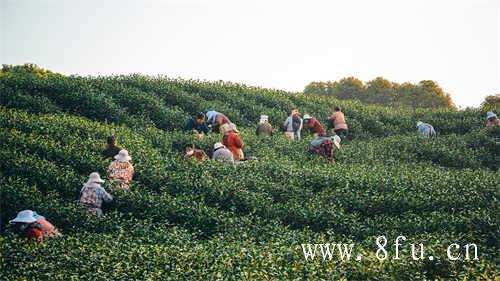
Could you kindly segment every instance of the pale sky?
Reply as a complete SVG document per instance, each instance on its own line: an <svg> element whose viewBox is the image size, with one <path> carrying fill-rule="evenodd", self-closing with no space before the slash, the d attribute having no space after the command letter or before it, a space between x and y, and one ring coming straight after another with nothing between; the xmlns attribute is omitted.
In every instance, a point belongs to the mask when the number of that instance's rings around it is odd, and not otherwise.
<svg viewBox="0 0 500 281"><path fill-rule="evenodd" d="M141 1L119 0L114 1L96 0L77 1L65 0L0 0L0 63L11 64L35 63L44 68L65 74L95 75L139 73L208 80L223 80L293 91L302 91L305 85L312 81L338 80L348 76L354 76L366 82L379 76L401 83L406 81L416 83L421 80L435 80L450 94L458 106L478 106L486 95L500 93L500 1L488 0L383 0L379 1L315 0L302 1L248 0L189 0Z"/></svg>

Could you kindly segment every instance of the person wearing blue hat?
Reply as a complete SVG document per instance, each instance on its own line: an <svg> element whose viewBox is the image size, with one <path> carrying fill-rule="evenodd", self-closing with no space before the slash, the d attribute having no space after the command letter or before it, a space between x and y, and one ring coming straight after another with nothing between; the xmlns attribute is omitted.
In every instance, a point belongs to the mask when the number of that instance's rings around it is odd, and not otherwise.
<svg viewBox="0 0 500 281"><path fill-rule="evenodd" d="M215 111L209 111L206 113L208 126L211 127L213 133L219 133L220 129L221 126L225 124L230 124L232 123L229 118L225 115L219 112Z"/></svg>
<svg viewBox="0 0 500 281"><path fill-rule="evenodd" d="M500 120L495 113L490 111L491 112L487 112L487 118L486 127L493 127L500 126Z"/></svg>

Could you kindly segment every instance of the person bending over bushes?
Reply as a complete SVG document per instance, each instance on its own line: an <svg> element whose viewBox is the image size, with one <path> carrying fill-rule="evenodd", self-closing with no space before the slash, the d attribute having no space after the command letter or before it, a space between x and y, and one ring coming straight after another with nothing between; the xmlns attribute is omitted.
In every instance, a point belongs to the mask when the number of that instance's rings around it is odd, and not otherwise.
<svg viewBox="0 0 500 281"><path fill-rule="evenodd" d="M109 178L112 185L116 182L118 184L117 188L121 190L129 190L129 186L132 180L134 172L134 166L129 162L133 159L129 155L127 150L122 150L114 157L116 160L112 162L108 168L107 174Z"/></svg>
<svg viewBox="0 0 500 281"><path fill-rule="evenodd" d="M18 213L17 217L9 222L14 225L14 231L22 238L30 238L42 242L44 237L48 237L52 238L61 237L62 235L55 227L42 216L33 211L29 210L23 210Z"/></svg>
<svg viewBox="0 0 500 281"><path fill-rule="evenodd" d="M96 172L92 172L89 176L88 180L81 189L80 194L79 204L82 209L92 215L102 216L102 211L101 207L103 202L110 203L114 198L108 193L105 190L100 184L104 183L105 181L101 179L99 174Z"/></svg>

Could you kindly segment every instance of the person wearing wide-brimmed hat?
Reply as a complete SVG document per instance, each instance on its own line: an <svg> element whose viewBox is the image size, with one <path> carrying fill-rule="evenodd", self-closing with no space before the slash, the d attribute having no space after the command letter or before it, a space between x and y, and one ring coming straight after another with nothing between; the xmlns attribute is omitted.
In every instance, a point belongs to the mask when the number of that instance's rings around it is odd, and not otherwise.
<svg viewBox="0 0 500 281"><path fill-rule="evenodd" d="M133 177L134 169L133 165L129 162L133 159L129 155L127 150L122 150L113 158L117 159L111 163L108 169L107 174L111 182L111 183L118 182L118 188L124 190L128 190Z"/></svg>
<svg viewBox="0 0 500 281"><path fill-rule="evenodd" d="M272 125L269 123L267 115L261 115L260 118L259 122L257 125L256 130L256 134L258 137L265 136L272 136Z"/></svg>
<svg viewBox="0 0 500 281"><path fill-rule="evenodd" d="M500 126L500 120L495 113L490 111L491 112L487 112L487 118L486 127L493 127Z"/></svg>
<svg viewBox="0 0 500 281"><path fill-rule="evenodd" d="M235 161L243 160L244 156L243 152L244 144L239 135L239 132L235 124L232 123L228 124L224 124L221 128L221 132L224 134L221 143L227 147L232 153Z"/></svg>
<svg viewBox="0 0 500 281"><path fill-rule="evenodd" d="M326 132L322 124L315 118L308 114L305 114L303 119L306 124L306 128L308 129L310 133L312 133L314 138L318 138L317 137L326 135Z"/></svg>
<svg viewBox="0 0 500 281"><path fill-rule="evenodd" d="M42 242L44 238L42 226L37 222L37 220L34 216L33 211L29 210L20 211L14 219L9 221L9 223L14 225L14 231L22 238L29 238L34 239L37 241Z"/></svg>
<svg viewBox="0 0 500 281"><path fill-rule="evenodd" d="M208 111L206 114L207 118L207 122L211 128L213 132L217 133L220 131L220 127L225 124L231 123L230 119L225 115L222 113L215 111Z"/></svg>
<svg viewBox="0 0 500 281"><path fill-rule="evenodd" d="M321 136L316 138L312 141L311 142L309 146L309 152L314 153L316 153L324 157L330 161L335 163L334 158L334 153L335 149L340 149L340 145L341 139L338 135L333 135L335 136Z"/></svg>
<svg viewBox="0 0 500 281"><path fill-rule="evenodd" d="M285 134L289 139L294 140L300 140L301 135L300 134L301 131L303 127L303 120L300 116L300 113L298 109L293 109L290 116L288 116L283 125L285 129Z"/></svg>
<svg viewBox="0 0 500 281"><path fill-rule="evenodd" d="M81 208L88 212L89 214L101 216L102 215L102 211L101 207L103 202L110 203L114 198L100 185L105 182L97 172L94 172L89 175L89 179L83 186L80 192L79 205L80 203Z"/></svg>
<svg viewBox="0 0 500 281"><path fill-rule="evenodd" d="M218 142L214 144L214 150L212 158L214 160L220 161L232 164L234 164L234 158L233 154L225 145L220 142Z"/></svg>
<svg viewBox="0 0 500 281"><path fill-rule="evenodd" d="M436 133L432 125L419 121L418 121L416 125L419 136L426 138L435 137L436 135Z"/></svg>

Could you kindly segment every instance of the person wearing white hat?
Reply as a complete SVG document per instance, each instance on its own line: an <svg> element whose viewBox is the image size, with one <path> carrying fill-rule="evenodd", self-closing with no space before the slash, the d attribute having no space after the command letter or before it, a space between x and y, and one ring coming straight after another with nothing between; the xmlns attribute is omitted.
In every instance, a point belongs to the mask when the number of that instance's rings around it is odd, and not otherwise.
<svg viewBox="0 0 500 281"><path fill-rule="evenodd" d="M79 204L82 209L93 215L102 215L102 211L101 207L103 202L110 203L114 198L108 193L105 190L101 185L105 181L101 179L99 174L96 172L94 172L89 175L89 179L83 186L80 192Z"/></svg>
<svg viewBox="0 0 500 281"><path fill-rule="evenodd" d="M310 131L308 132L312 133L314 138L316 138L320 136L325 136L326 134L326 132L322 124L315 118L308 114L305 114L303 119L306 125L306 128Z"/></svg>
<svg viewBox="0 0 500 281"><path fill-rule="evenodd" d="M500 126L500 120L495 113L490 111L491 112L487 112L487 118L486 127L493 127Z"/></svg>
<svg viewBox="0 0 500 281"><path fill-rule="evenodd" d="M129 162L133 159L129 155L127 150L122 150L114 157L116 160L112 162L108 168L107 174L112 184L116 181L118 184L118 188L122 190L128 190L133 177L134 169L133 165Z"/></svg>
<svg viewBox="0 0 500 281"><path fill-rule="evenodd" d="M335 149L340 149L340 145L341 139L338 135L335 135L331 137L327 136L321 136L317 138L312 141L311 142L309 146L309 152L314 153L316 153L324 157L330 161L334 163L335 163L334 158L334 153Z"/></svg>
<svg viewBox="0 0 500 281"><path fill-rule="evenodd" d="M229 163L234 165L234 157L232 152L228 149L227 149L225 145L220 142L218 142L214 144L214 151L212 157L213 160L221 161L224 162Z"/></svg>
<svg viewBox="0 0 500 281"><path fill-rule="evenodd" d="M417 128L419 136L426 138L435 137L436 135L436 133L432 125L419 121L418 121L416 125L417 125Z"/></svg>
<svg viewBox="0 0 500 281"><path fill-rule="evenodd" d="M257 125L256 130L256 134L258 137L263 136L272 136L272 125L269 123L267 115L262 115L261 114L259 123Z"/></svg>
<svg viewBox="0 0 500 281"><path fill-rule="evenodd" d="M43 234L43 230L42 226L38 223L36 218L34 216L33 211L29 210L20 211L14 219L9 221L9 223L14 225L14 231L22 238L29 238L34 239L42 243L44 237Z"/></svg>

